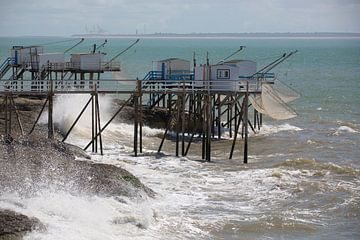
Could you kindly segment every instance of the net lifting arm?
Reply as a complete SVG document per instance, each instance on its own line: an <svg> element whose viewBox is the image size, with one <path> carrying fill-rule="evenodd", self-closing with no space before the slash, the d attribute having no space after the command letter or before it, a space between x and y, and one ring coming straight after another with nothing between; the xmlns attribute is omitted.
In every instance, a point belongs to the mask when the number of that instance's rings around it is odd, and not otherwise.
<svg viewBox="0 0 360 240"><path fill-rule="evenodd" d="M298 52L298 50L294 50L296 51L291 52L288 54L283 58L279 61L273 65L268 69L264 72L267 73L274 68L287 59L294 54Z"/></svg>
<svg viewBox="0 0 360 240"><path fill-rule="evenodd" d="M244 49L245 49L245 46L240 46L240 48L233 53L217 63L218 64L225 62L225 61L238 53Z"/></svg>
<svg viewBox="0 0 360 240"><path fill-rule="evenodd" d="M272 62L256 72L256 73L252 75L252 77L260 73L266 69L270 67L275 64L281 60L285 57L286 57L287 54L285 52L284 54Z"/></svg>
<svg viewBox="0 0 360 240"><path fill-rule="evenodd" d="M117 58L120 56L135 45L141 40L139 39L137 39L137 40L125 49L115 56L109 61L105 64L105 66L110 64L112 62Z"/></svg>
<svg viewBox="0 0 360 240"><path fill-rule="evenodd" d="M66 53L68 52L80 44L86 39L82 38L81 39L78 43L77 43L68 49L63 52Z"/></svg>
<svg viewBox="0 0 360 240"><path fill-rule="evenodd" d="M105 39L104 43L103 43L95 48L95 51L102 47L107 43L107 39Z"/></svg>

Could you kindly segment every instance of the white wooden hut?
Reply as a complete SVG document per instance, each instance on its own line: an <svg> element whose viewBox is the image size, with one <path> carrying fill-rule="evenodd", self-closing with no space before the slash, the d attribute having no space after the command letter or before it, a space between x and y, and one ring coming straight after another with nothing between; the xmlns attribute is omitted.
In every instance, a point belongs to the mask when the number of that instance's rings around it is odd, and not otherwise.
<svg viewBox="0 0 360 240"><path fill-rule="evenodd" d="M13 61L15 65L30 65L33 61L33 57L39 54L43 53L43 47L39 46L14 46L11 51L11 55L14 60L15 61Z"/></svg>
<svg viewBox="0 0 360 240"><path fill-rule="evenodd" d="M71 64L73 69L83 71L101 71L102 53L78 53L76 54L71 54Z"/></svg>
<svg viewBox="0 0 360 240"><path fill-rule="evenodd" d="M241 81L245 81L247 76L248 78L257 72L256 62L249 60L232 60L225 62L210 66L210 70L208 72L205 65L200 66L196 67L195 72L195 80L211 80L212 84L211 85L211 89L215 90L224 91L231 91L235 90Z"/></svg>
<svg viewBox="0 0 360 240"><path fill-rule="evenodd" d="M47 65L51 66L51 69L60 69L64 67L65 60L64 53L38 53L40 54L36 54L32 59L32 69L34 70L38 70L43 68L47 66Z"/></svg>

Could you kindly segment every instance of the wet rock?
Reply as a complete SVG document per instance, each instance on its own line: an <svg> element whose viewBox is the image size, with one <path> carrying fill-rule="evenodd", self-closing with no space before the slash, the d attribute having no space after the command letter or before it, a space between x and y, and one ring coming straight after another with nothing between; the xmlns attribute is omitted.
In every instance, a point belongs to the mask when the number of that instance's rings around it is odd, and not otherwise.
<svg viewBox="0 0 360 240"><path fill-rule="evenodd" d="M125 196L133 198L143 198L154 196L154 192L145 186L133 175L127 171L118 167L111 165L95 163L83 160L76 160L74 159L88 157L84 151L78 147L57 141L51 141L46 138L40 138L24 137L21 139L17 139L10 143L0 142L0 192L11 192L15 191L21 194L33 194L40 190L52 189L66 191L75 194L95 194L107 196Z"/></svg>
<svg viewBox="0 0 360 240"><path fill-rule="evenodd" d="M0 209L0 240L20 240L27 233L33 230L43 229L45 228L43 224L41 224L39 220L35 218L30 218L22 214L18 213L8 210L4 210Z"/></svg>

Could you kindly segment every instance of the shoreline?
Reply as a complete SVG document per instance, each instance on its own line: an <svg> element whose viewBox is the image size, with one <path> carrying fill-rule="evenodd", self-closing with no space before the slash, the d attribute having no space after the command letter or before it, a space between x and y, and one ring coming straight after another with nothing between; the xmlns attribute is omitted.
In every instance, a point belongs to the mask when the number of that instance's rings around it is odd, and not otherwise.
<svg viewBox="0 0 360 240"><path fill-rule="evenodd" d="M74 196L91 196L112 197L116 198L123 197L127 198L131 201L143 201L149 198L155 198L157 193L142 183L139 178L123 168L109 164L95 162L89 154L76 145L60 142L61 135L57 129L53 140L49 140L46 135L46 125L38 124L36 130L30 135L19 135L18 125L13 124L14 131L10 141L5 141L4 135L0 133L0 198L4 196L5 202L7 194L14 194L24 198L36 197L44 192L64 192ZM22 209L15 210L5 206L0 206L0 240L19 239L34 231L46 232L47 222L42 222L38 216L27 215ZM37 114L41 105L41 101L22 97L15 100L22 116L22 122L27 132L29 127ZM141 228L141 223L134 222L135 226ZM3 127L2 121L0 126Z"/></svg>

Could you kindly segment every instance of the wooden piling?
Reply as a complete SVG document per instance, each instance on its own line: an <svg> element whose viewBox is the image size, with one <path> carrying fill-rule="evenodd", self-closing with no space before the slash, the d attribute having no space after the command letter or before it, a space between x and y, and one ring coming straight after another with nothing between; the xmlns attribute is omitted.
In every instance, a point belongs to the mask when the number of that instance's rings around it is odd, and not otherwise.
<svg viewBox="0 0 360 240"><path fill-rule="evenodd" d="M180 132L179 134L180 128L180 100L181 102L179 95L177 95L176 108L177 112L176 125L176 151L175 151L177 158L179 155L179 136Z"/></svg>
<svg viewBox="0 0 360 240"><path fill-rule="evenodd" d="M100 109L98 97L98 93L96 93L95 98L96 109L97 121L98 122L97 129L100 131L101 130L100 113ZM99 135L100 147L100 152L102 156L103 154L103 150L102 137L101 133L97 134L97 131L96 134L97 135Z"/></svg>
<svg viewBox="0 0 360 240"><path fill-rule="evenodd" d="M91 96L91 133L92 139L93 139L91 144L92 148L92 151L94 154L95 150L95 142L97 138L98 137L94 137L95 135L95 122L94 118L95 112L95 107L94 94L92 91Z"/></svg>
<svg viewBox="0 0 360 240"><path fill-rule="evenodd" d="M51 91L48 96L48 137L49 139L53 139L54 138L54 134L53 119L53 94Z"/></svg>
<svg viewBox="0 0 360 240"><path fill-rule="evenodd" d="M247 82L245 98L244 99L244 105L245 109L244 110L244 120L243 120L245 132L244 147L244 163L247 164L248 162L248 105L249 87L249 82Z"/></svg>
<svg viewBox="0 0 360 240"><path fill-rule="evenodd" d="M134 99L134 148L134 153L136 157L138 153L138 148L138 98L137 94L136 94L133 99Z"/></svg>

